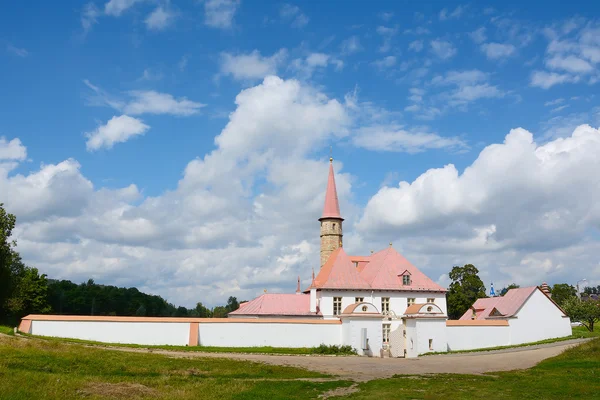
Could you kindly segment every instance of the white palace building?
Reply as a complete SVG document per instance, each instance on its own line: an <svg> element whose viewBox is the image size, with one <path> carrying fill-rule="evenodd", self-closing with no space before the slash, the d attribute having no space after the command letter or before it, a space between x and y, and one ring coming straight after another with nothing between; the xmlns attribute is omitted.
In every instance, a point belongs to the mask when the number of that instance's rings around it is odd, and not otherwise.
<svg viewBox="0 0 600 400"><path fill-rule="evenodd" d="M432 281L391 246L367 256L349 256L343 247L343 219L340 212L331 158L323 213L320 220L320 269L308 288L302 292L299 278L296 294L264 294L251 301L243 303L226 318L188 318L30 315L22 319L19 329L23 332L39 335L81 339L112 343L131 343L145 345L172 345L242 347L268 346L293 348L326 345L350 345L362 356L414 357L429 352L440 352L512 345L571 335L570 319L551 298L546 286L512 289L505 296L480 299L458 321L447 320L446 289Z"/></svg>

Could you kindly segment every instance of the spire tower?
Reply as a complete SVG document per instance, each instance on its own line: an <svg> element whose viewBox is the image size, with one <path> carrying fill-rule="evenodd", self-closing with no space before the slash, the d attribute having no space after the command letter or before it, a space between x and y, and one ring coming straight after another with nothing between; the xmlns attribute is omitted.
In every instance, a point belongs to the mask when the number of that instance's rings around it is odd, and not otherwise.
<svg viewBox="0 0 600 400"><path fill-rule="evenodd" d="M333 165L333 158L330 159L328 182L325 197L325 201L322 215L319 220L321 224L320 231L321 244L320 253L320 266L322 267L327 261L332 252L343 245L342 237L343 239L342 223L344 219L341 216L335 181Z"/></svg>

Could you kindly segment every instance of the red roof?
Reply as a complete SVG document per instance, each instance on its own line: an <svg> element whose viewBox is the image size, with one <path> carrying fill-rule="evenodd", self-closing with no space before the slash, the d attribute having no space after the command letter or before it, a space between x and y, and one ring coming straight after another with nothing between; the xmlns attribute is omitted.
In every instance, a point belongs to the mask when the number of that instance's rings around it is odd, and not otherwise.
<svg viewBox="0 0 600 400"><path fill-rule="evenodd" d="M427 291L436 291L445 292L445 289L431 280L391 247L367 257L355 256L348 256L342 248L335 249L321 269L312 287L319 289L355 289L378 290ZM404 285L402 276L407 270L412 280L409 285Z"/></svg>
<svg viewBox="0 0 600 400"><path fill-rule="evenodd" d="M311 287L319 289L370 289L370 286L361 277L354 264L344 250L340 247L332 252L328 260L321 268Z"/></svg>
<svg viewBox="0 0 600 400"><path fill-rule="evenodd" d="M537 286L511 289L502 297L485 298L478 299L473 305L459 320L471 320L473 315L473 308L476 313L476 320L498 317L505 318L514 316L520 309L534 292L539 289ZM549 300L556 304L549 297Z"/></svg>
<svg viewBox="0 0 600 400"><path fill-rule="evenodd" d="M337 218L342 219L340 211L337 193L332 162L332 159L330 159L329 175L322 217L320 218Z"/></svg>
<svg viewBox="0 0 600 400"><path fill-rule="evenodd" d="M379 290L435 291L445 292L446 289L434 282L394 249L390 246L384 250L378 252L370 256L370 262L364 267L360 273L361 277L369 284L372 289ZM407 270L410 276L410 285L404 285L402 276Z"/></svg>
<svg viewBox="0 0 600 400"><path fill-rule="evenodd" d="M310 312L310 296L305 294L264 294L251 301L241 304L237 310L229 313L229 315L268 315L309 316L311 315L316 316L321 314Z"/></svg>

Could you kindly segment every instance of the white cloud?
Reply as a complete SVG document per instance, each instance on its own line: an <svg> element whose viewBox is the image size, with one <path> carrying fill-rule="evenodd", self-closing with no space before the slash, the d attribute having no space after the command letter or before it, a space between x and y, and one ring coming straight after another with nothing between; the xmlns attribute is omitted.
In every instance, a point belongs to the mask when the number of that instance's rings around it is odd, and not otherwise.
<svg viewBox="0 0 600 400"><path fill-rule="evenodd" d="M553 72L549 72L536 70L532 73L530 81L530 85L533 86L540 87L544 89L548 89L553 86L559 84L567 82L579 82L579 77L567 74L560 74Z"/></svg>
<svg viewBox="0 0 600 400"><path fill-rule="evenodd" d="M206 0L204 4L205 12L205 24L210 27L224 29L228 29L232 27L235 14L240 3L240 0Z"/></svg>
<svg viewBox="0 0 600 400"><path fill-rule="evenodd" d="M392 39L398 32L398 28L397 26L393 28L382 26L378 26L376 30L378 34L383 37L383 42L379 49L380 52L387 52L391 49L391 45Z"/></svg>
<svg viewBox="0 0 600 400"><path fill-rule="evenodd" d="M86 79L84 83L94 92L94 96L88 97L88 105L97 106L108 106L114 109L131 115L152 114L167 114L179 116L190 116L198 113L206 104L201 103L189 100L185 97L177 98L170 94L158 92L150 90L145 91L139 90L127 92L128 98L124 99L117 98L108 94L99 87L94 85ZM146 70L144 76L146 76Z"/></svg>
<svg viewBox="0 0 600 400"><path fill-rule="evenodd" d="M283 4L280 9L280 17L284 20L292 21L292 27L300 28L308 24L309 18L305 14L301 12L300 8L294 5L288 4Z"/></svg>
<svg viewBox="0 0 600 400"><path fill-rule="evenodd" d="M131 138L139 135L143 135L150 127L138 119L130 117L126 115L112 117L105 125L99 126L95 131L84 134L88 139L86 143L86 147L88 151L95 151L103 148L110 149L117 143L122 143L127 141Z"/></svg>
<svg viewBox="0 0 600 400"><path fill-rule="evenodd" d="M516 49L513 45L510 44L492 43L481 44L481 49L486 55L487 59L495 60L508 57L514 53Z"/></svg>
<svg viewBox="0 0 600 400"><path fill-rule="evenodd" d="M481 27L476 30L468 34L475 43L480 44L486 41L487 37L485 33L486 29L485 27Z"/></svg>
<svg viewBox="0 0 600 400"><path fill-rule="evenodd" d="M394 56L388 56L381 59L374 61L373 64L374 65L378 68L383 70L392 67L396 64L396 57Z"/></svg>
<svg viewBox="0 0 600 400"><path fill-rule="evenodd" d="M355 136L353 136L353 144L358 147L376 151L401 152L412 154L422 152L429 149L438 149L463 150L468 148L466 142L457 137L444 137L426 130L408 130L401 126L395 125L376 125L358 129Z"/></svg>
<svg viewBox="0 0 600 400"><path fill-rule="evenodd" d="M149 30L163 30L172 24L176 16L176 13L169 9L162 6L158 6L145 20L145 24Z"/></svg>
<svg viewBox="0 0 600 400"><path fill-rule="evenodd" d="M192 101L184 97L176 99L172 95L153 91L130 91L129 94L133 99L125 105L124 112L133 115L139 115L148 113L153 114L168 114L180 116L189 116L198 113L205 104Z"/></svg>
<svg viewBox="0 0 600 400"><path fill-rule="evenodd" d="M359 36L351 36L351 37L343 41L341 45L341 49L342 53L347 54L352 54L363 50L363 48L358 37Z"/></svg>
<svg viewBox="0 0 600 400"><path fill-rule="evenodd" d="M490 145L482 150L478 158L461 173L451 164L426 171L412 182L401 181L397 186L384 186L369 201L357 226L362 241L367 241L378 237L401 238L403 247L418 255L427 255L424 261L431 265L441 262L445 265L472 263L481 268L484 280L502 277L507 280L512 279L523 285L545 280L556 282L570 282L571 277L589 271L597 280L600 275L597 260L593 255L600 243L588 235L589 230L600 228L600 208L595 200L600 193L600 185L595 173L600 167L600 131L583 124L568 137L537 146L531 134L523 129L513 129L506 137L504 143ZM443 267L438 273L448 272L449 267ZM583 193L579 197L572 193Z"/></svg>
<svg viewBox="0 0 600 400"><path fill-rule="evenodd" d="M459 5L451 12L449 12L449 10L445 8L440 11L439 16L440 21L443 21L451 19L457 19L461 17L464 12L465 8L464 7Z"/></svg>
<svg viewBox="0 0 600 400"><path fill-rule="evenodd" d="M8 51L20 57L26 57L30 54L29 53L26 49L22 48L18 48L14 46L11 44L7 44L7 51Z"/></svg>
<svg viewBox="0 0 600 400"><path fill-rule="evenodd" d="M446 60L452 58L457 52L456 48L454 47L452 43L439 39L437 39L430 42L431 49L434 54L442 60Z"/></svg>
<svg viewBox="0 0 600 400"><path fill-rule="evenodd" d="M287 52L284 48L269 57L263 57L257 49L250 53L244 54L221 53L220 75L231 75L234 79L244 81L261 79L269 75L276 74L278 69L285 60L287 56Z"/></svg>
<svg viewBox="0 0 600 400"><path fill-rule="evenodd" d="M97 20L101 13L100 11L93 2L90 2L85 5L82 10L80 18L84 37L98 21Z"/></svg>
<svg viewBox="0 0 600 400"><path fill-rule="evenodd" d="M137 3L144 1L145 0L110 0L105 4L104 11L106 15L118 17L125 11L133 6Z"/></svg>
<svg viewBox="0 0 600 400"><path fill-rule="evenodd" d="M552 106L560 104L564 102L564 98L560 98L550 101L548 101L544 103L544 106Z"/></svg>
<svg viewBox="0 0 600 400"><path fill-rule="evenodd" d="M443 87L450 85L451 89L443 91L437 95L437 101L443 102L446 107L457 107L466 112L468 104L481 99L498 98L505 96L507 94L497 86L489 83L489 75L479 70L466 70L464 71L449 71L444 75L438 75L431 80L432 85Z"/></svg>
<svg viewBox="0 0 600 400"><path fill-rule="evenodd" d="M328 66L333 65L336 71L339 71L343 69L344 65L343 61L330 55L323 53L311 53L305 58L298 58L292 61L289 68L295 71L300 78L305 79L310 79L316 70L325 68Z"/></svg>
<svg viewBox="0 0 600 400"><path fill-rule="evenodd" d="M21 161L26 159L27 155L26 149L18 138L15 138L9 141L7 141L5 137L0 137L0 162L5 161Z"/></svg>
<svg viewBox="0 0 600 400"><path fill-rule="evenodd" d="M569 105L564 105L557 107L551 110L551 113L556 113L561 111L569 107Z"/></svg>
<svg viewBox="0 0 600 400"><path fill-rule="evenodd" d="M412 41L409 45L409 50L414 50L412 51L419 52L423 50L424 44L422 40L414 40L416 41Z"/></svg>
<svg viewBox="0 0 600 400"><path fill-rule="evenodd" d="M547 70L536 70L531 74L530 85L547 89L555 85L567 83L577 83L584 82L591 85L597 83L600 79L600 42L597 38L600 33L600 28L596 22L587 22L583 19L574 19L558 26L548 27L544 30L548 43L546 50L545 65Z"/></svg>

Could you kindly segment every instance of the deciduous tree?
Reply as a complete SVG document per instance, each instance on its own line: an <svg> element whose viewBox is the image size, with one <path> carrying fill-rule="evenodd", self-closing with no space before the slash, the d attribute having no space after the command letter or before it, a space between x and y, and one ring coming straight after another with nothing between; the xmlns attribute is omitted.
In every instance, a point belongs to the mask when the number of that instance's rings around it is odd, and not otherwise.
<svg viewBox="0 0 600 400"><path fill-rule="evenodd" d="M560 284L556 284L552 286L551 292L552 298L558 305L562 307L570 298L576 297L577 293L576 292L576 288L571 285L564 283Z"/></svg>
<svg viewBox="0 0 600 400"><path fill-rule="evenodd" d="M600 300L595 300L591 299L587 300L582 300L576 297L570 298L564 303L563 308L572 321L581 322L591 333L594 329L594 326L596 321L600 320Z"/></svg>
<svg viewBox="0 0 600 400"><path fill-rule="evenodd" d="M478 275L478 270L473 264L467 264L462 267L454 266L450 272L449 276L452 281L447 294L447 305L449 319L457 319L461 317L478 298L486 297L486 289L482 281Z"/></svg>

